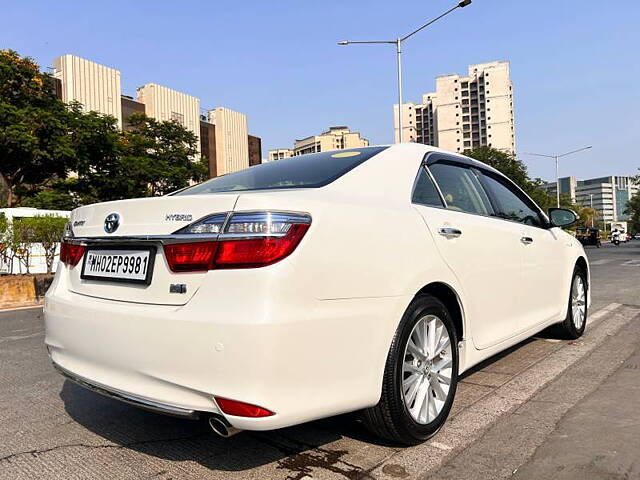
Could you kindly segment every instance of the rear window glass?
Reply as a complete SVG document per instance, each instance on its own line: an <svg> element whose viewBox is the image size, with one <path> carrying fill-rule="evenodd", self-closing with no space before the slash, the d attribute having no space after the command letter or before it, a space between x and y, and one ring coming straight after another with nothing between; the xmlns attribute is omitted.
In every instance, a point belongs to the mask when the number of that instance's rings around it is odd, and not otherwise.
<svg viewBox="0 0 640 480"><path fill-rule="evenodd" d="M174 195L190 195L223 192L296 188L315 188L324 186L332 182L388 147L367 147L358 149L351 149L302 155L262 164L240 171L218 177L176 193Z"/></svg>

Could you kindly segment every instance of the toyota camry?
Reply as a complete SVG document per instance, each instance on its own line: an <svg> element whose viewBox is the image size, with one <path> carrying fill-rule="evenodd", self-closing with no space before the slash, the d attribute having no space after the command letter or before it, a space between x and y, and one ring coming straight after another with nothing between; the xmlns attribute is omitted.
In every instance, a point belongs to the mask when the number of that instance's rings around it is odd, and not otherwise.
<svg viewBox="0 0 640 480"><path fill-rule="evenodd" d="M222 437L243 430L270 430L351 411L361 411L365 425L383 438L406 444L420 443L437 432L450 412L460 373L551 325L565 338L578 338L585 328L590 297L588 263L581 244L561 228L577 220L572 210L555 209L545 213L519 188L497 170L477 161L418 143L308 154L264 164L213 179L164 197L113 201L74 209L61 246L61 264L45 301L46 343L53 364L62 374L85 387L140 407L186 418L205 418Z"/></svg>

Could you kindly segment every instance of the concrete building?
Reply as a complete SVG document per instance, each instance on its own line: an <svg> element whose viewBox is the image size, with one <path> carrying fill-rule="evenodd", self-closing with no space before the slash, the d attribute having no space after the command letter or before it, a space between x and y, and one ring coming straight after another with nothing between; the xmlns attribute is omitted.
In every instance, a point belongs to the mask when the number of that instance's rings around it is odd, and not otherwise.
<svg viewBox="0 0 640 480"><path fill-rule="evenodd" d="M293 150L291 149L272 149L274 150L269 150L268 155L268 161L273 161L291 157L293 156Z"/></svg>
<svg viewBox="0 0 640 480"><path fill-rule="evenodd" d="M153 83L148 83L137 89L137 101L145 105L145 111L146 115L159 121L175 121L194 133L198 139L198 149L200 152L200 100L193 96Z"/></svg>
<svg viewBox="0 0 640 480"><path fill-rule="evenodd" d="M261 138L248 134L247 121L246 115L223 107L219 107L207 112L207 116L202 118L200 125L203 142L202 154L209 158L209 168L211 177L222 175L244 169L262 163Z"/></svg>
<svg viewBox="0 0 640 480"><path fill-rule="evenodd" d="M319 135L310 136L302 139L296 139L292 150L286 149L277 149L269 151L269 161L305 154L344 149L364 147L369 146L369 141L361 136L359 132L353 132L346 126L331 126L327 131L323 132Z"/></svg>
<svg viewBox="0 0 640 480"><path fill-rule="evenodd" d="M632 177L624 176L611 176L601 177L584 180L577 180L575 176L559 178L561 195L568 195L572 202L587 207L592 207L599 212L598 221L607 223L628 220L628 215L623 214L628 202L634 194L638 192L640 186L635 184ZM556 182L549 182L544 187L551 195L556 196Z"/></svg>
<svg viewBox="0 0 640 480"><path fill-rule="evenodd" d="M249 166L253 166L258 165L262 163L262 159L261 138L252 135L248 135L248 160Z"/></svg>
<svg viewBox="0 0 640 480"><path fill-rule="evenodd" d="M118 126L122 127L121 100L121 75L120 71L74 55L66 54L55 59L53 63L54 67L53 77L59 81L56 85L56 90L64 102L69 103L75 101L81 103L85 110L97 112L115 117L118 122Z"/></svg>
<svg viewBox="0 0 640 480"><path fill-rule="evenodd" d="M261 138L247 134L247 120L246 115L221 107L209 111L207 116L201 119L200 112L200 100L196 97L153 83L148 83L137 89L137 98L121 94L120 73L119 71L73 55L64 55L54 60L54 91L64 102L79 101L86 110L111 115L116 118L119 127L125 130L131 129L127 119L132 113L142 113L159 121L176 121L194 133L199 140L197 144L199 153L209 159L209 170L212 177L262 163Z"/></svg>
<svg viewBox="0 0 640 480"><path fill-rule="evenodd" d="M401 112L403 116L403 140L407 142L416 142L432 145L454 152L458 152L482 146L490 146L511 153L515 153L515 139L513 105L513 90L510 74L509 62L503 61L469 65L467 75L454 74L438 76L435 81L436 87L435 92L423 94L421 103L403 103ZM399 137L398 114L398 104L394 108L394 125L396 142Z"/></svg>

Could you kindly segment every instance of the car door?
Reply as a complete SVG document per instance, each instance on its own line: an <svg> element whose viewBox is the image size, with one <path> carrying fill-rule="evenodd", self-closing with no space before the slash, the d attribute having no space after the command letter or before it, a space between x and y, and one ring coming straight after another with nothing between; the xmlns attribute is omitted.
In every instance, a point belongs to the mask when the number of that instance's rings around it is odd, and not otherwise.
<svg viewBox="0 0 640 480"><path fill-rule="evenodd" d="M523 261L523 276L522 280L523 294L519 303L521 323L521 330L529 329L559 315L565 304L563 282L566 282L564 265L565 261L563 253L564 242L555 230L548 227L548 222L538 207L512 182L500 175L483 171L483 182L490 191L498 216L503 218L505 222L521 225L523 229L520 241Z"/></svg>
<svg viewBox="0 0 640 480"><path fill-rule="evenodd" d="M471 166L456 162L455 157L432 153L420 172L416 187L434 180L440 191L439 205L427 204L420 195L414 195L414 205L424 219L440 253L461 284L465 313L473 340L477 348L490 347L514 335L519 327L516 314L521 293L521 260L519 243L522 231L513 224L493 218L494 211L490 200L480 182L478 174Z"/></svg>

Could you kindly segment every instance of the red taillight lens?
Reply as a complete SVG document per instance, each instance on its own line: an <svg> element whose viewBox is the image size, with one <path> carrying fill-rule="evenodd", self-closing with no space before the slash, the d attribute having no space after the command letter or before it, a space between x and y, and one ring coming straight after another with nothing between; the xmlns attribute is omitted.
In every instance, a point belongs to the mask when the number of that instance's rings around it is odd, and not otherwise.
<svg viewBox="0 0 640 480"><path fill-rule="evenodd" d="M84 253L85 247L82 245L73 244L62 241L60 251L60 261L68 266L73 267L77 265L82 257Z"/></svg>
<svg viewBox="0 0 640 480"><path fill-rule="evenodd" d="M218 397L214 397L222 412L229 415L247 417L265 417L273 415L274 413L261 407L234 400Z"/></svg>
<svg viewBox="0 0 640 480"><path fill-rule="evenodd" d="M170 269L174 272L183 272L206 271L214 268L214 263L216 251L218 247L218 242L198 242L194 243L185 243L165 245L164 248L165 256Z"/></svg>
<svg viewBox="0 0 640 480"><path fill-rule="evenodd" d="M277 262L289 255L297 246L309 228L309 224L297 224L290 227L286 235L282 237L267 237L254 239L236 240L220 240L218 250L215 262L216 268L245 268L266 266Z"/></svg>

